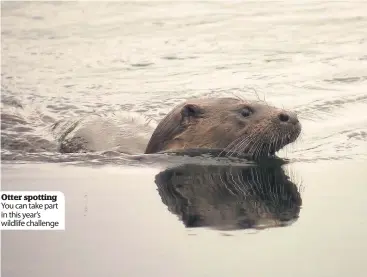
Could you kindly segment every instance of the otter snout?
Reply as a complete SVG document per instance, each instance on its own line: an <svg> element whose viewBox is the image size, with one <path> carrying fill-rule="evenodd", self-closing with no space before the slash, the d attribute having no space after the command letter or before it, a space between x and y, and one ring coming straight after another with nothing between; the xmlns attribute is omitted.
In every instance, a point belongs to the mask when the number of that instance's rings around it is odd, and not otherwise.
<svg viewBox="0 0 367 277"><path fill-rule="evenodd" d="M278 117L281 123L288 123L293 124L295 125L299 123L298 117L297 117L296 113L288 111L281 111L278 115Z"/></svg>

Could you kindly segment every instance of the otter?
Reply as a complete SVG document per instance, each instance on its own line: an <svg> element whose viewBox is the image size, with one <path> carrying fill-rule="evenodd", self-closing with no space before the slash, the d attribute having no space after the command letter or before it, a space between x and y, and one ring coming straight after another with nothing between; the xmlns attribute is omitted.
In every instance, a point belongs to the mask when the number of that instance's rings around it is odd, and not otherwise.
<svg viewBox="0 0 367 277"><path fill-rule="evenodd" d="M156 175L155 180L161 199L171 213L177 215L187 228L206 227L223 230L258 229L289 226L298 220L302 204L302 200L300 191L301 187L292 181L283 168L277 165L270 165L261 167L248 165L190 164L185 164L168 167Z"/></svg>
<svg viewBox="0 0 367 277"><path fill-rule="evenodd" d="M226 97L222 98L192 99L178 105L162 119L154 131L149 141L144 154L146 154L194 149L219 149L229 155L244 154L255 158L274 156L276 152L297 139L301 132L301 125L295 113L274 107L260 101L249 101L242 99Z"/></svg>
<svg viewBox="0 0 367 277"><path fill-rule="evenodd" d="M298 137L301 131L301 125L295 113L274 107L260 101L250 101L236 98L224 97L222 98L199 98L188 100L176 106L157 124L151 125L123 117L120 120L95 116L63 122L58 122L53 125L52 131L60 143L60 152L65 153L105 151L111 150L131 155L166 153L165 154L197 156L208 154L217 157L232 157L258 160L264 157L274 157L275 153L288 144L294 142Z"/></svg>

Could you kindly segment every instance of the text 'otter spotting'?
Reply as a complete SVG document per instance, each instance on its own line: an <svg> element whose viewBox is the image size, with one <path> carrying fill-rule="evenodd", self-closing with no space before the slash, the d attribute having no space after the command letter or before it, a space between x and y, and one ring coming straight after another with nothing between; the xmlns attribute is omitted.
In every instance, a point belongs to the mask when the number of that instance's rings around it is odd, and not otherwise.
<svg viewBox="0 0 367 277"><path fill-rule="evenodd" d="M63 193L58 191L1 191L0 206L1 223L0 230L65 230L65 198Z"/></svg>

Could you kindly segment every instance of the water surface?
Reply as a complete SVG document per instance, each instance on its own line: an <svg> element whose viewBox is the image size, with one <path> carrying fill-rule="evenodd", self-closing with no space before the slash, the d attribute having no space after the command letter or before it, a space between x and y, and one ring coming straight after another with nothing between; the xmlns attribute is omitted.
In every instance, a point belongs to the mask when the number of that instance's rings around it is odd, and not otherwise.
<svg viewBox="0 0 367 277"><path fill-rule="evenodd" d="M367 249L367 227L365 206L367 155L367 31L366 2L262 2L236 3L216 2L133 3L99 2L70 3L1 2L1 128L2 190L61 190L66 196L66 232L2 232L2 276L224 276L274 276L366 276L366 266L363 258ZM50 129L55 122L98 114L118 121L122 114L134 112L158 122L177 103L190 97L214 97L233 94L250 99L265 99L268 103L296 111L303 126L302 138L279 154L291 161L286 167L292 180L298 187L303 203L297 219L292 225L277 228L233 230L219 230L206 227L186 228L181 219L167 208L158 192L155 177L167 167L164 163L143 163L127 160L125 156L114 153L60 154L58 141Z"/></svg>

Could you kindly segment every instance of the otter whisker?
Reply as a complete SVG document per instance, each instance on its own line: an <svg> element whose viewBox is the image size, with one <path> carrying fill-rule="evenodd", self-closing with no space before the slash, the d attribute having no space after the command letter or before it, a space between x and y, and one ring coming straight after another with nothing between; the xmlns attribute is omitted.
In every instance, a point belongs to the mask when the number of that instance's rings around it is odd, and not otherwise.
<svg viewBox="0 0 367 277"><path fill-rule="evenodd" d="M267 151L266 150L266 145L268 142L268 140L266 136L263 136L262 140L261 141L261 145L259 145L258 149L255 154L256 154L256 158L257 157L261 155L267 154L267 156L269 155ZM268 133L267 129L266 132L267 133Z"/></svg>
<svg viewBox="0 0 367 277"><path fill-rule="evenodd" d="M243 179L243 175L241 174L238 175L240 184L246 184L247 182ZM243 186L244 190L245 188L245 193L247 193L243 196L247 196L249 193L247 186Z"/></svg>
<svg viewBox="0 0 367 277"><path fill-rule="evenodd" d="M259 101L261 101L261 99L256 89L252 87L251 89L254 91Z"/></svg>
<svg viewBox="0 0 367 277"><path fill-rule="evenodd" d="M232 153L228 156L231 157L235 154L239 154L238 150L242 144L246 143L248 140L248 136L247 138L243 138L243 139L240 143L233 146L228 153Z"/></svg>
<svg viewBox="0 0 367 277"><path fill-rule="evenodd" d="M255 94L258 100L261 101L261 99L258 93L254 87L247 86L243 86L243 89L247 89L245 88L252 90Z"/></svg>
<svg viewBox="0 0 367 277"><path fill-rule="evenodd" d="M276 153L274 152L276 152L278 148L277 147L278 134L274 134L271 139L270 142L270 148L272 148L272 152Z"/></svg>
<svg viewBox="0 0 367 277"><path fill-rule="evenodd" d="M255 146L258 142L258 135L253 135L255 136L250 136L249 139L248 139L246 144L244 146L243 144L238 147L241 150L238 152L244 152L247 147L252 143L251 147L249 148L247 152L251 155L253 154L252 151L253 147L255 147Z"/></svg>
<svg viewBox="0 0 367 277"><path fill-rule="evenodd" d="M236 148L236 142L243 139L242 137L239 137L233 141L222 150L218 155L218 156L222 156L220 155L224 152L228 153L227 154L231 152L231 148L232 150L235 146Z"/></svg>
<svg viewBox="0 0 367 277"><path fill-rule="evenodd" d="M236 153L238 154L243 153L245 149L246 149L249 144L256 140L257 136L256 134L252 134L244 139L240 144L236 146L235 150L231 156ZM245 142L245 146L244 144Z"/></svg>
<svg viewBox="0 0 367 277"><path fill-rule="evenodd" d="M223 175L219 174L219 178L222 184L223 185L224 185L229 192L233 195L237 195L227 186L227 182L224 182L222 178L222 176ZM216 182L213 182L214 185Z"/></svg>
<svg viewBox="0 0 367 277"><path fill-rule="evenodd" d="M259 191L263 196L265 193L264 189L262 185L260 185L259 187L258 185ZM269 178L269 175L265 174L267 175L260 174L265 178ZM262 184L266 184L266 182L262 182Z"/></svg>
<svg viewBox="0 0 367 277"><path fill-rule="evenodd" d="M239 100L242 101L244 101L244 99L243 99L237 95L233 92L230 92L231 94Z"/></svg>
<svg viewBox="0 0 367 277"><path fill-rule="evenodd" d="M238 187L238 191L242 192L243 194L247 194L246 193L245 191L241 189L240 185L237 183L233 177L234 175L232 173L233 168L232 170L231 168L230 172L230 176L233 182L233 185L236 187Z"/></svg>
<svg viewBox="0 0 367 277"><path fill-rule="evenodd" d="M268 151L267 152L269 156L270 154L271 148L273 141L273 140L275 136L274 133L270 138L268 146Z"/></svg>
<svg viewBox="0 0 367 277"><path fill-rule="evenodd" d="M252 144L248 150L247 153L248 153L252 156L254 152L253 148L254 149L256 149L256 146L259 142L260 141L256 138L258 138L256 135L255 139L249 140L247 144L243 146L242 146L240 151L243 152L244 152L248 145Z"/></svg>
<svg viewBox="0 0 367 277"><path fill-rule="evenodd" d="M230 152L229 150L234 147L236 146L235 144L238 140L242 140L243 138L241 137L239 137L233 141L218 154L220 155L224 152ZM232 146L233 144L233 147Z"/></svg>
<svg viewBox="0 0 367 277"><path fill-rule="evenodd" d="M257 128L255 133L256 135L254 139L253 138L254 143L252 145L249 150L251 152L254 147L253 154L256 150L256 149L260 143L264 140L264 134L265 136L269 128L269 126L266 126L265 129L261 127L259 127Z"/></svg>
<svg viewBox="0 0 367 277"><path fill-rule="evenodd" d="M225 147L224 151L227 151L227 153L236 152L236 150L238 146L238 145L242 145L245 141L249 139L251 136L250 137L246 137L240 136L240 137L231 142L227 147ZM237 143L240 139L241 141L238 143Z"/></svg>
<svg viewBox="0 0 367 277"><path fill-rule="evenodd" d="M267 126L262 132L258 132L257 138L256 142L252 145L249 151L250 153L254 155L254 157L257 157L257 153L260 151L263 146L262 146L264 142L264 134L266 134L269 128L269 126ZM251 149L255 148L254 149L254 150Z"/></svg>
<svg viewBox="0 0 367 277"><path fill-rule="evenodd" d="M279 140L280 144L279 142L280 147L279 148L283 145L285 145L283 143L284 137L280 137Z"/></svg>
<svg viewBox="0 0 367 277"><path fill-rule="evenodd" d="M284 148L285 156L286 158L288 156L287 149L288 148ZM282 138L282 144L283 146L287 144L286 143L285 144ZM289 136L288 134L287 136Z"/></svg>
<svg viewBox="0 0 367 277"><path fill-rule="evenodd" d="M261 147L263 143L262 140L263 139L258 139L253 145L251 148L250 152L253 156L254 157L256 158L257 157L257 153Z"/></svg>
<svg viewBox="0 0 367 277"><path fill-rule="evenodd" d="M246 145L250 143L251 142L253 137L255 136L253 135L251 135L249 136L242 139L244 140L240 141L242 142L234 146L235 147L230 150L233 151L233 154L239 151L238 150L238 149L242 149L241 148L244 143L246 143Z"/></svg>
<svg viewBox="0 0 367 277"><path fill-rule="evenodd" d="M276 144L275 149L280 149L280 144L281 146L280 141L280 136L281 135L277 134L275 144Z"/></svg>
<svg viewBox="0 0 367 277"><path fill-rule="evenodd" d="M264 150L265 141L263 138L258 145L256 151L254 152L254 156L257 158L262 155L264 151L263 148Z"/></svg>
<svg viewBox="0 0 367 277"><path fill-rule="evenodd" d="M253 135L250 135L250 136L243 138L244 137L239 137L243 140L238 144L233 146L228 153L234 152L230 155L230 157L235 153L237 152L237 148L238 150L242 144L249 140L250 140Z"/></svg>

